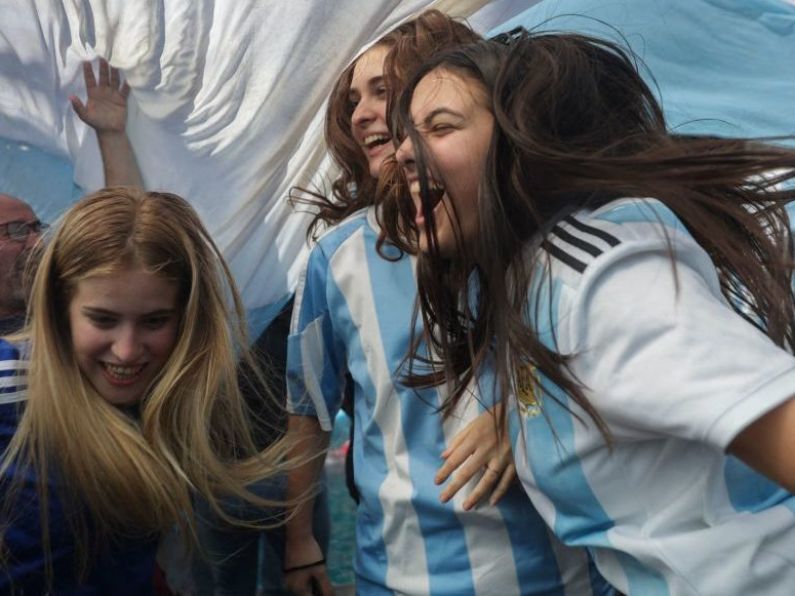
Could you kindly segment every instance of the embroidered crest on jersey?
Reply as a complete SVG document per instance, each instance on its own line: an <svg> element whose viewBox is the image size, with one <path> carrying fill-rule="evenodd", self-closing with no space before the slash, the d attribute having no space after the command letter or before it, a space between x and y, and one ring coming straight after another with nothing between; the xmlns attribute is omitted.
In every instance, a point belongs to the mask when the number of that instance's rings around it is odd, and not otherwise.
<svg viewBox="0 0 795 596"><path fill-rule="evenodd" d="M541 397L536 371L536 367L532 365L527 365L520 368L516 376L516 395L520 414L525 418L534 418L541 414Z"/></svg>

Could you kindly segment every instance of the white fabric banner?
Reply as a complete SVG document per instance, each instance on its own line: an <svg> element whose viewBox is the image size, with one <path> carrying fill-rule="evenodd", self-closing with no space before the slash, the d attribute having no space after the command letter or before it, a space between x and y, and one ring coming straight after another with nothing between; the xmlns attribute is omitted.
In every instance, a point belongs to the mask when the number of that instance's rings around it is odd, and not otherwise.
<svg viewBox="0 0 795 596"><path fill-rule="evenodd" d="M286 201L290 186L314 183L329 189L330 173L322 138L324 102L338 74L365 45L425 8L436 7L456 16L469 16L487 0L156 0L0 0L0 137L29 143L70 161L75 167L75 182L88 191L102 187L102 171L95 136L73 113L67 96L85 97L80 63L102 55L121 71L131 86L127 128L148 188L173 191L191 200L226 255L250 309L275 303L293 287L305 249L306 215L297 215ZM487 17L480 25L487 29L497 23ZM64 207L73 199L67 191L61 199Z"/></svg>

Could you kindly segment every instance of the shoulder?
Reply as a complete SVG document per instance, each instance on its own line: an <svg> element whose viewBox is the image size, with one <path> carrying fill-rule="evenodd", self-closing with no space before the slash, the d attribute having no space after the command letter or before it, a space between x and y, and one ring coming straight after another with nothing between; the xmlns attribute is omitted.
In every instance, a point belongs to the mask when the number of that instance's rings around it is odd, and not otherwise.
<svg viewBox="0 0 795 596"><path fill-rule="evenodd" d="M629 299L670 278L676 287L682 271L692 272L692 280L699 280L716 299L722 300L718 272L706 251L693 239L680 219L661 202L653 199L631 199L617 200L596 210L575 212L559 221L544 237L538 255L533 257L537 274L529 295L527 316L534 320L539 329L559 338L568 337L569 332L580 333L582 324L581 319L596 295L609 294L614 303ZM562 339L561 349L575 349L578 340L572 339L571 345ZM638 310L641 303L635 300L633 309ZM656 299L668 300L667 294ZM649 299L644 299L643 304L649 305Z"/></svg>
<svg viewBox="0 0 795 596"><path fill-rule="evenodd" d="M550 256L580 273L584 272L591 264L605 253L638 241L647 241L658 242L662 240L689 236L684 225L670 209L658 200L652 199L628 198L612 202L598 209L591 211L579 211L565 217L554 226L545 237L543 247Z"/></svg>
<svg viewBox="0 0 795 596"><path fill-rule="evenodd" d="M559 221L545 236L541 246L548 265L548 270L555 279L567 286L578 287L604 270L628 259L662 253L668 254L673 261L683 261L699 270L707 277L712 277L714 266L706 254L694 240L681 220L664 204L656 199L644 198L627 198L614 201L596 210L575 212Z"/></svg>
<svg viewBox="0 0 795 596"><path fill-rule="evenodd" d="M362 233L368 227L367 209L362 209L352 214L340 222L332 226L323 233L318 239L316 244L312 249L310 258L317 253L322 253L327 258L329 258L351 241L352 237Z"/></svg>

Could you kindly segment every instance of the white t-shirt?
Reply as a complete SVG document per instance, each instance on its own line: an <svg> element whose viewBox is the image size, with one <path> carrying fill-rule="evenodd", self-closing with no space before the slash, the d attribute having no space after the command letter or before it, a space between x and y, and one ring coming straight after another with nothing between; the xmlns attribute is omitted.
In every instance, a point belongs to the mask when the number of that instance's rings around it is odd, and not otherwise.
<svg viewBox="0 0 795 596"><path fill-rule="evenodd" d="M510 416L518 472L538 511L565 544L590 547L600 572L622 592L644 596L660 594L759 594L789 596L795 592L795 497L724 452L735 436L748 425L795 394L795 358L733 311L721 294L714 264L671 211L654 199L625 199L591 212L581 212L567 218L549 235L544 256L550 272L531 294L530 310L544 342L564 354L572 354L571 370L585 388L585 395L607 423L614 440L612 451L589 416L550 381L533 370L534 377L546 390L519 388Z"/></svg>

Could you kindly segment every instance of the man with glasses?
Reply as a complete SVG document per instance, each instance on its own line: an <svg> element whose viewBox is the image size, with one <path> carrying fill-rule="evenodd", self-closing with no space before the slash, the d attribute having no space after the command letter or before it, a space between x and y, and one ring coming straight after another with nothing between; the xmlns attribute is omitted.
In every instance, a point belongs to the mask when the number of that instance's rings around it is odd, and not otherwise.
<svg viewBox="0 0 795 596"><path fill-rule="evenodd" d="M47 226L39 221L32 209L27 203L12 196L0 193L0 336L16 331L23 326L25 316L27 292L23 278L28 258L41 232Z"/></svg>

